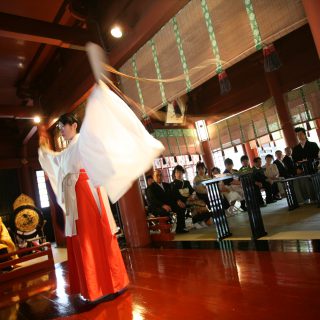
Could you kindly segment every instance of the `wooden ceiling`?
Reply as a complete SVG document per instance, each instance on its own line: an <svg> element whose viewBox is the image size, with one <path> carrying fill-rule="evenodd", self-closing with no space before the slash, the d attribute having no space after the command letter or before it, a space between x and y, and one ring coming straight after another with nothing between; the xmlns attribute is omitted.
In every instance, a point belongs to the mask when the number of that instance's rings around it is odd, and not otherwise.
<svg viewBox="0 0 320 320"><path fill-rule="evenodd" d="M186 4L189 0L164 0L158 1L146 0L30 0L0 1L0 148L9 152L12 144L19 145L29 136L33 126L32 120L23 118L30 118L39 112L49 124L62 113L73 109L88 93L94 82L83 46L88 39L102 44L109 55L110 64L116 67L120 66ZM232 91L226 96L220 97L217 77L213 78L194 90L190 95L190 104L188 112L191 117L208 117L213 121L240 111L266 100L269 95L264 77L262 53L259 51L227 70L232 84ZM307 25L276 41L276 46L283 64L279 72L284 92L320 76L320 67L311 34ZM116 23L124 28L124 38L115 40L109 35L110 27Z"/></svg>
<svg viewBox="0 0 320 320"><path fill-rule="evenodd" d="M94 82L84 49L85 43L90 40L101 44L109 54L111 64L117 67L131 55L155 33L186 4L188 0L173 1L169 0L155 1L143 0L41 0L13 0L0 2L0 125L3 132L11 132L0 136L0 145L9 145L18 141L23 142L30 132L33 125L31 118L36 114L41 114L48 122L71 108L75 102L90 90ZM124 28L124 37L120 40L112 38L109 34L111 26L116 23Z"/></svg>
<svg viewBox="0 0 320 320"><path fill-rule="evenodd" d="M188 111L189 117L199 117L206 118L210 122L214 122L254 106L265 101L271 96L265 78L263 54L261 50L241 61L227 70L230 81L233 89L225 96L220 95L219 83L217 77L212 78L191 92L189 98L189 107ZM282 92L284 93L304 84L320 78L320 63L309 26L306 25L278 40L274 43L280 58L282 65L278 72L280 80Z"/></svg>

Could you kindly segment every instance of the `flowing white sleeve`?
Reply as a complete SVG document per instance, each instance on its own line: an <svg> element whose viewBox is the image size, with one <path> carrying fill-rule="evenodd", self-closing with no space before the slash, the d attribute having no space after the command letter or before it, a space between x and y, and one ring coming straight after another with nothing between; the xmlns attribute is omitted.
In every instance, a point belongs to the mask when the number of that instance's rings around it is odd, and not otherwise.
<svg viewBox="0 0 320 320"><path fill-rule="evenodd" d="M50 151L52 150L41 148L40 147L38 151L39 157L39 161L42 168L47 175L48 177L53 190L57 198L57 201L62 208L64 208L62 202L63 204L62 195L62 190L60 186L61 182L60 163L60 155L61 153Z"/></svg>
<svg viewBox="0 0 320 320"><path fill-rule="evenodd" d="M162 144L148 133L140 121L124 101L109 89L103 82L96 86L89 99L86 110L84 121L81 128L79 142L79 148L82 162L86 171L94 186L104 186L112 202L116 202L130 187L135 180L145 172L152 167L153 160L163 152L164 148Z"/></svg>

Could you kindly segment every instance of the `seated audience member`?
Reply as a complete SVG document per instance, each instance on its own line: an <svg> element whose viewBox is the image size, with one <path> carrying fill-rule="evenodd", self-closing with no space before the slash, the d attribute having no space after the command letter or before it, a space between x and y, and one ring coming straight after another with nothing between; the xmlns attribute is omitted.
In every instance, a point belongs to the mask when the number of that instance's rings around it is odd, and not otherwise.
<svg viewBox="0 0 320 320"><path fill-rule="evenodd" d="M221 170L217 167L215 167L211 169L211 176L214 177L217 175L221 174Z"/></svg>
<svg viewBox="0 0 320 320"><path fill-rule="evenodd" d="M231 179L223 180L223 182L225 186L229 191L233 191L239 194L239 198L238 198L241 203L241 208L243 211L247 211L244 198L244 192L240 181L236 179L230 178ZM233 169L234 164L233 163L232 159L228 158L224 160L225 167L224 174L229 174L231 175L235 173L238 173L238 171ZM226 196L228 200L228 196L226 194Z"/></svg>
<svg viewBox="0 0 320 320"><path fill-rule="evenodd" d="M316 161L319 157L319 149L318 145L314 142L310 142L307 138L305 129L301 127L295 129L296 134L299 141L299 144L297 145L293 148L292 157L295 163L300 164L303 166L305 175L306 174L311 174L315 172L314 165L315 159Z"/></svg>
<svg viewBox="0 0 320 320"><path fill-rule="evenodd" d="M146 178L147 187L151 185L154 181L153 177L151 175L147 175Z"/></svg>
<svg viewBox="0 0 320 320"><path fill-rule="evenodd" d="M249 164L249 159L247 155L243 155L240 159L242 166L239 170L240 173L248 173L252 172L252 169Z"/></svg>
<svg viewBox="0 0 320 320"><path fill-rule="evenodd" d="M266 204L273 203L277 200L273 200L272 189L271 185L268 181L268 179L265 175L263 168L261 167L262 163L261 158L257 156L254 160L253 174L253 178L255 182L255 183L260 189L262 188L265 190L266 194Z"/></svg>
<svg viewBox="0 0 320 320"><path fill-rule="evenodd" d="M0 219L0 262L5 262L11 259L19 258L16 255L9 258L1 258L1 254L2 255L16 251L16 247L15 246L6 227L2 221L1 216ZM0 272L3 271L10 271L14 268L12 266L8 266L8 267L3 268Z"/></svg>
<svg viewBox="0 0 320 320"><path fill-rule="evenodd" d="M280 200L281 198L279 191L278 185L276 181L279 180L279 173L278 168L276 164L272 163L274 158L273 157L271 154L269 154L265 156L266 163L263 167L264 170L265 168L265 176L267 177L267 181L271 184L273 198L276 200Z"/></svg>
<svg viewBox="0 0 320 320"><path fill-rule="evenodd" d="M207 170L204 163L202 162L198 162L196 166L196 171L197 175L195 177L193 181L193 186L198 198L202 200L209 206L209 201L206 186L201 182L212 179L207 175Z"/></svg>
<svg viewBox="0 0 320 320"><path fill-rule="evenodd" d="M207 209L202 211L195 207L199 206L195 200L197 200L193 195L195 195L195 191L188 180L184 180L183 176L185 172L184 168L180 165L177 165L174 169L172 175L173 181L171 184L174 197L179 207L186 210L187 206L191 207L192 217L193 222L196 228L206 227L207 226L205 222L210 219L210 215Z"/></svg>
<svg viewBox="0 0 320 320"><path fill-rule="evenodd" d="M253 172L253 168L250 167L249 163L249 159L247 155L243 155L240 159L242 166L239 170L239 173L244 174L251 173ZM258 200L259 204L261 207L265 206L260 190L260 184L255 182L255 193Z"/></svg>
<svg viewBox="0 0 320 320"><path fill-rule="evenodd" d="M223 193L222 194L222 205L225 210L229 209L230 207L229 201L228 201ZM212 178L215 178L216 176L221 174L221 170L217 167L215 167L211 169L211 174ZM220 187L220 191L223 192L221 189Z"/></svg>
<svg viewBox="0 0 320 320"><path fill-rule="evenodd" d="M185 209L178 204L173 195L172 190L170 184L162 181L162 174L160 170L154 170L153 177L154 181L146 190L147 198L151 208L150 209L155 216L166 216L171 217L172 212L177 214L177 224L176 233L184 233L188 232L185 228Z"/></svg>
<svg viewBox="0 0 320 320"><path fill-rule="evenodd" d="M279 177L285 178L289 178L290 176L289 172L284 162L283 161L282 151L281 150L277 150L275 153L276 159L273 163L277 166L279 174Z"/></svg>
<svg viewBox="0 0 320 320"><path fill-rule="evenodd" d="M285 151L285 155L282 160L287 169L289 176L292 177L296 175L296 166L294 161L292 157L292 150L290 147L286 147L284 151Z"/></svg>

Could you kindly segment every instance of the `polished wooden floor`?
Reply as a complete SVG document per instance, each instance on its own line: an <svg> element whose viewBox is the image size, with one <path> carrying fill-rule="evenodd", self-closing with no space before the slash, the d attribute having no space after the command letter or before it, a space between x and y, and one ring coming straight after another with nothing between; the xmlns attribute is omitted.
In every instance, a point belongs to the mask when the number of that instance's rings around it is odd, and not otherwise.
<svg viewBox="0 0 320 320"><path fill-rule="evenodd" d="M27 319L88 319L135 320L154 319L319 319L320 273L320 264L319 241L274 241L254 243L249 241L224 241L222 242L201 242L196 243L180 242L170 243L160 248L124 250L123 254L131 282L128 290L112 300L93 305L82 302L77 296L68 296L67 263L57 264L55 270L41 274L34 274L20 280L0 284L0 320Z"/></svg>

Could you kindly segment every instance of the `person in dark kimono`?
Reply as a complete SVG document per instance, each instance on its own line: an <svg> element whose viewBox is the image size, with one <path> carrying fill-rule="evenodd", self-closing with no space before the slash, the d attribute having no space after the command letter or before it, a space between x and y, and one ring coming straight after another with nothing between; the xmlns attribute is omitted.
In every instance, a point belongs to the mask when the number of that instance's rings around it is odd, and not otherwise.
<svg viewBox="0 0 320 320"><path fill-rule="evenodd" d="M310 142L307 138L305 129L301 127L295 129L296 134L299 141L299 144L294 147L293 150L292 157L295 163L301 164L303 167L305 175L306 174L311 174L315 172L314 166L315 162L319 157L318 155L319 153L319 149L318 145L314 142Z"/></svg>

